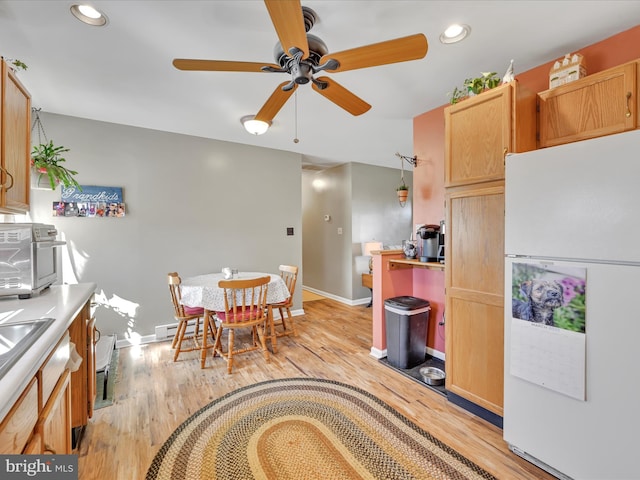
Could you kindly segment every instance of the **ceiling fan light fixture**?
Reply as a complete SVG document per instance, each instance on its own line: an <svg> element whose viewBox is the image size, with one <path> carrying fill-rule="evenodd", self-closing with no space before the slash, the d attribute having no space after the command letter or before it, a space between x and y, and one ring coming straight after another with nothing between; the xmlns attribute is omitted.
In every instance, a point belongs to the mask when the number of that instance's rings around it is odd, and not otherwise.
<svg viewBox="0 0 640 480"><path fill-rule="evenodd" d="M459 42L466 38L470 33L471 29L468 25L462 24L453 24L448 27L439 37L441 43L446 44L450 44Z"/></svg>
<svg viewBox="0 0 640 480"><path fill-rule="evenodd" d="M89 5L85 4L73 4L70 8L71 13L79 20L84 23L89 25L96 26L102 26L106 25L107 21L107 17L100 11Z"/></svg>
<svg viewBox="0 0 640 480"><path fill-rule="evenodd" d="M267 122L260 120L256 120L254 115L246 115L241 118L241 122L248 133L255 135L261 135L265 133L271 125L271 122Z"/></svg>

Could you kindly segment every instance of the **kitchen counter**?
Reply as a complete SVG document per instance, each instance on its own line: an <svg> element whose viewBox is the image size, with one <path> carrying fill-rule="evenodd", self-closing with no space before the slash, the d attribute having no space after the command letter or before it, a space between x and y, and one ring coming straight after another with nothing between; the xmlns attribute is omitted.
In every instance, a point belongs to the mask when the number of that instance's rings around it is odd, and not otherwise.
<svg viewBox="0 0 640 480"><path fill-rule="evenodd" d="M0 422L5 417L22 392L59 341L83 307L92 296L97 286L94 282L81 284L53 286L34 297L20 300L15 297L8 297L0 298L0 323L5 324L42 318L52 318L56 319L0 380Z"/></svg>

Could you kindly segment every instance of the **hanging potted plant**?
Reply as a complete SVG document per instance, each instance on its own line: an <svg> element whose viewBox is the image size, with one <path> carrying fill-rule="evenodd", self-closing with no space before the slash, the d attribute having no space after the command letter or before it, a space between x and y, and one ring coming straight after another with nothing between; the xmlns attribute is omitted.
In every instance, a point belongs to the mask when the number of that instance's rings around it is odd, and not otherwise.
<svg viewBox="0 0 640 480"><path fill-rule="evenodd" d="M67 160L61 154L68 152L69 148L54 145L53 141L48 141L39 115L40 109L32 108L34 119L31 131L37 128L38 138L38 144L33 146L31 154L31 164L34 175L37 175L36 188L40 186L41 182L47 180L50 187L53 191L61 183L67 188L74 185L80 192L82 189L74 177L78 172L59 165ZM44 136L44 142L41 141Z"/></svg>
<svg viewBox="0 0 640 480"><path fill-rule="evenodd" d="M73 176L77 174L75 170L70 170L59 164L66 161L61 155L70 150L62 146L55 146L52 140L47 143L35 145L31 153L31 165L38 177L38 184L40 184L40 180L48 178L51 189L54 190L60 182L66 187L74 186L81 190L80 186Z"/></svg>
<svg viewBox="0 0 640 480"><path fill-rule="evenodd" d="M401 204L403 204L407 201L409 190L407 185L403 182L401 185L396 188L397 195L399 200Z"/></svg>

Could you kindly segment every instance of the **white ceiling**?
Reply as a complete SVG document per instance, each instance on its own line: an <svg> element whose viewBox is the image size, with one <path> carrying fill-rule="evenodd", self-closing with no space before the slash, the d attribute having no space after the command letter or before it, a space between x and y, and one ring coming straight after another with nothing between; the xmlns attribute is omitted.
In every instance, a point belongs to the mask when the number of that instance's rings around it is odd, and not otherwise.
<svg viewBox="0 0 640 480"><path fill-rule="evenodd" d="M515 75L640 24L640 1L515 0L505 1L303 0L302 4L314 9L320 19L310 32L324 40L331 53L422 32L430 42L427 56L421 60L330 74L333 79L372 105L371 111L355 118L305 85L297 89L297 139L296 144L296 94L289 99L265 136L250 136L239 123L242 116L256 113L279 83L289 79L286 73L187 72L172 67L174 57L273 63L273 48L278 39L263 1L256 0L174 1L90 1L110 18L106 27L86 26L70 14L71 1L0 1L0 56L19 59L30 67L18 75L32 94L33 105L42 111L302 153L306 164L329 165L352 161L399 168L396 152L412 157L412 118L448 102L447 94L468 77L477 77L482 71L496 71L501 77L512 58L515 62ZM437 40L442 30L453 22L471 25L471 35L461 44L443 45Z"/></svg>

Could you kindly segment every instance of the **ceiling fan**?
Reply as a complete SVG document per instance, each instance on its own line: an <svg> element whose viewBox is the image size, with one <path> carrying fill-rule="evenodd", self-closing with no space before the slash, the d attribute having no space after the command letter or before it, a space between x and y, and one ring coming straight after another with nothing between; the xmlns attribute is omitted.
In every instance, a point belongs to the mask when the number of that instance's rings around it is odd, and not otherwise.
<svg viewBox="0 0 640 480"><path fill-rule="evenodd" d="M255 120L270 123L298 86L311 82L314 90L343 109L355 116L363 114L371 108L369 104L327 76L313 76L321 72L339 72L420 59L426 56L428 45L426 37L422 34L418 34L368 45L330 54L325 43L319 38L308 33L318 18L311 8L301 6L300 0L264 0L279 39L274 49L275 64L236 61L185 59L174 59L173 64L178 70L195 71L266 72L287 73L291 74L291 80L280 84L255 116Z"/></svg>

